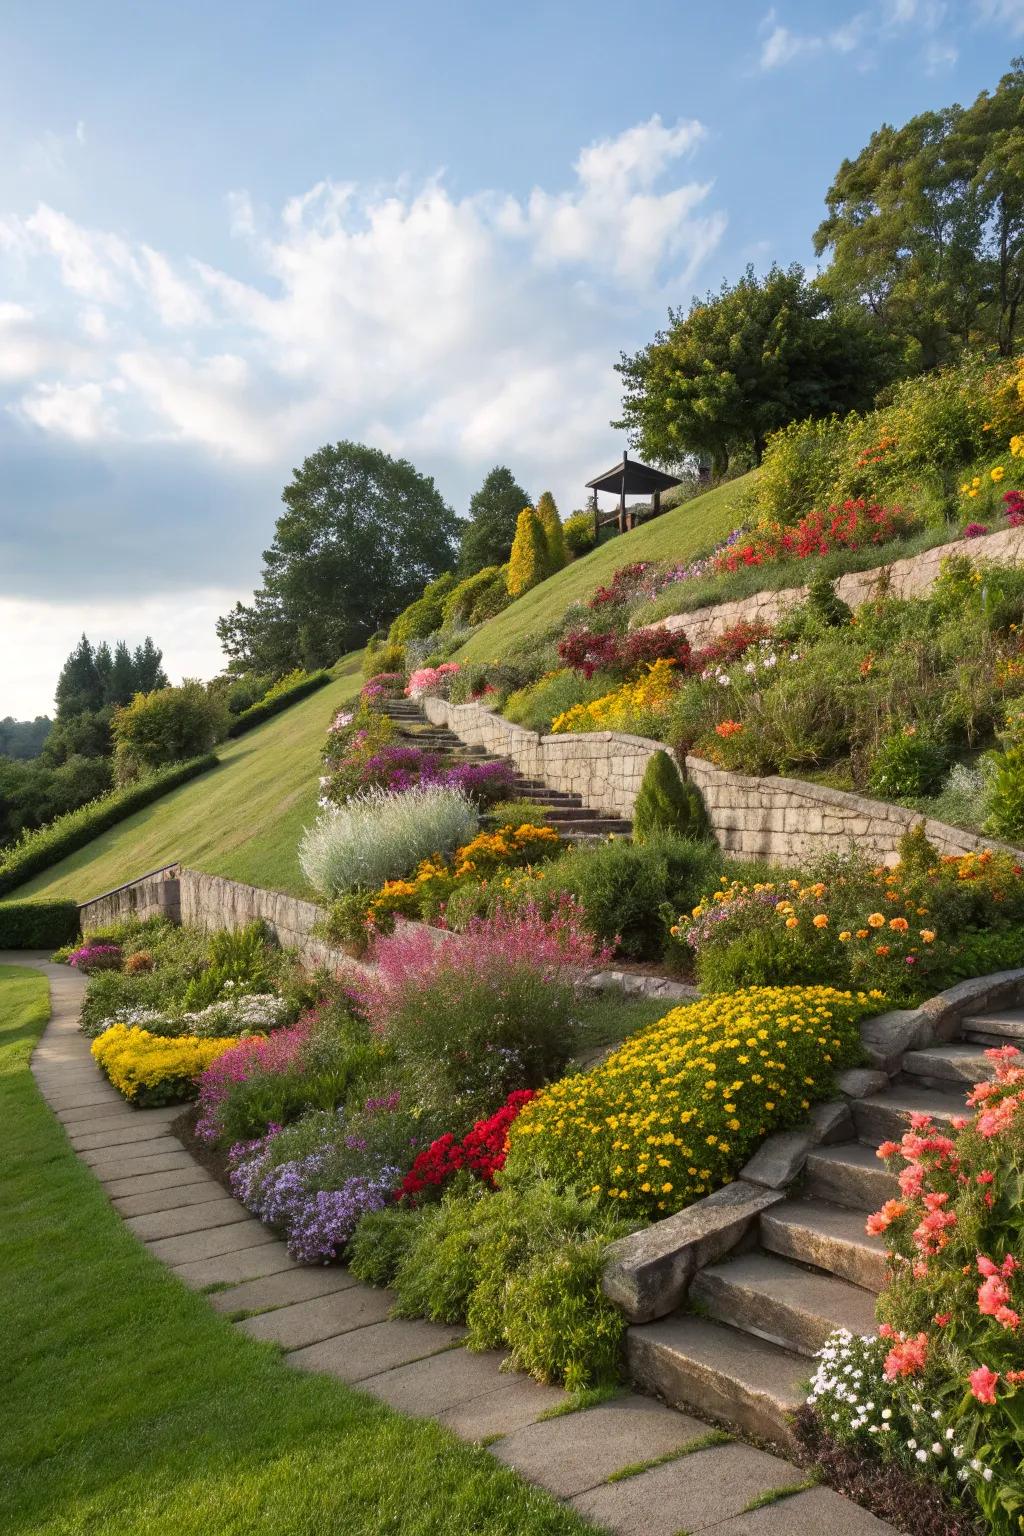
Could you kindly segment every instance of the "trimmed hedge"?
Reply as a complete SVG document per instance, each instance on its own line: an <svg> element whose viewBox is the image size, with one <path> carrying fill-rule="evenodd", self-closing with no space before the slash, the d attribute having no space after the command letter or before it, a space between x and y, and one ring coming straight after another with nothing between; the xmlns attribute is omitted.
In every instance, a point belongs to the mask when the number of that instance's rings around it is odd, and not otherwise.
<svg viewBox="0 0 1024 1536"><path fill-rule="evenodd" d="M77 903L70 900L53 900L49 901L26 901L0 904L0 950L57 949L76 940L79 933L79 916Z"/></svg>
<svg viewBox="0 0 1024 1536"><path fill-rule="evenodd" d="M56 819L43 827L28 833L0 856L0 896L53 865L103 832L188 781L216 766L219 760L213 753L162 769L139 783L112 792Z"/></svg>
<svg viewBox="0 0 1024 1536"><path fill-rule="evenodd" d="M331 680L328 670L321 670L311 674L301 682L271 699L258 702L239 714L232 722L227 731L228 738L239 737L325 685Z"/></svg>

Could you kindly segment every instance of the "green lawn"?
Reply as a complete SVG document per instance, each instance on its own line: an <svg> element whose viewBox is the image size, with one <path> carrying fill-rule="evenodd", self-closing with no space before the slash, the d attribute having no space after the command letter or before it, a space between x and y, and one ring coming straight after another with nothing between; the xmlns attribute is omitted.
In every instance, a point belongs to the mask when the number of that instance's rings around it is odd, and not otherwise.
<svg viewBox="0 0 1024 1536"><path fill-rule="evenodd" d="M523 634L542 629L561 616L571 603L587 597L598 585L607 581L616 568L640 560L684 560L729 533L736 524L738 503L753 484L753 474L748 474L684 503L625 535L615 536L529 592L475 633L458 654L458 660L487 661L496 658L503 648Z"/></svg>
<svg viewBox="0 0 1024 1536"><path fill-rule="evenodd" d="M319 758L331 714L355 697L361 682L361 652L344 657L333 670L333 681L262 726L218 748L220 765L117 825L11 894L11 900L29 897L69 897L81 902L160 866L178 860L205 871L296 895L311 895L299 868L296 851L300 829L313 820L318 792Z"/></svg>
<svg viewBox="0 0 1024 1536"><path fill-rule="evenodd" d="M30 1052L49 1015L46 980L26 968L0 967L0 1109L4 1175L0 1185L0 1293L3 1297L4 1408L0 1416L0 1528L6 1536L323 1536L486 1536L583 1536L591 1527L496 1463L485 1450L466 1446L430 1422L403 1419L375 1401L328 1378L287 1369L275 1347L246 1339L152 1258L120 1222L88 1169L77 1160L35 1087L28 1066Z"/></svg>

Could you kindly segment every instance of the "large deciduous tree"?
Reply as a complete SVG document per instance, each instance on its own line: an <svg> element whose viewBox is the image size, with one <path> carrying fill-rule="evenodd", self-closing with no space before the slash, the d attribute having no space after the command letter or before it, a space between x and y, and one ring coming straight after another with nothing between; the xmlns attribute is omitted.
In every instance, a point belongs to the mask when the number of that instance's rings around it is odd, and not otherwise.
<svg viewBox="0 0 1024 1536"><path fill-rule="evenodd" d="M282 494L285 510L278 519L273 544L264 554L263 584L251 605L239 604L217 623L218 637L235 665L280 673L299 663L308 666L329 664L387 624L421 593L426 583L452 565L457 521L430 477L420 474L406 459L397 460L377 449L351 442L338 442L309 455Z"/></svg>
<svg viewBox="0 0 1024 1536"><path fill-rule="evenodd" d="M1018 58L993 92L982 92L968 109L958 105L917 115L900 128L882 124L856 158L842 162L826 198L828 213L815 234L815 250L832 258L821 279L822 287L839 302L856 301L883 332L899 340L908 369L934 367L965 346L996 346L1004 356L1014 351L1019 306L1024 292L1024 62Z"/></svg>
<svg viewBox="0 0 1024 1536"><path fill-rule="evenodd" d="M468 576L488 566L504 564L509 559L520 511L530 503L530 498L516 480L508 467L499 465L490 470L481 486L469 500L469 521L462 526L460 542L459 572Z"/></svg>
<svg viewBox="0 0 1024 1536"><path fill-rule="evenodd" d="M710 457L716 472L723 472L733 454L741 453L759 462L768 434L792 421L866 406L889 371L887 349L871 333L857 310L837 307L794 265L785 270L775 266L760 280L751 266L734 286L724 282L720 292L692 302L689 311L669 310L669 327L633 357L623 354L617 368L624 382L622 419L613 425L628 431L631 443L645 459L677 468L692 454Z"/></svg>

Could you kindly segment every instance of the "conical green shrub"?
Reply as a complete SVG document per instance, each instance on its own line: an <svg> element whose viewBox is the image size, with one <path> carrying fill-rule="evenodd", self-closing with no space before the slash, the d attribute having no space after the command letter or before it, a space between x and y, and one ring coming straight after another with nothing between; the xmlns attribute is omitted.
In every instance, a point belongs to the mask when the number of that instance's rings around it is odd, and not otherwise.
<svg viewBox="0 0 1024 1536"><path fill-rule="evenodd" d="M569 557L562 524L554 498L550 491L544 491L537 502L536 514L543 530L547 547L549 574L561 569L568 563Z"/></svg>
<svg viewBox="0 0 1024 1536"><path fill-rule="evenodd" d="M693 839L707 839L710 834L710 824L700 792L693 783L682 779L674 762L666 751L660 750L649 759L634 806L632 821L634 841L641 842L660 833L669 833Z"/></svg>
<svg viewBox="0 0 1024 1536"><path fill-rule="evenodd" d="M542 581L549 573L547 542L535 509L526 506L519 514L506 578L508 593L515 599Z"/></svg>

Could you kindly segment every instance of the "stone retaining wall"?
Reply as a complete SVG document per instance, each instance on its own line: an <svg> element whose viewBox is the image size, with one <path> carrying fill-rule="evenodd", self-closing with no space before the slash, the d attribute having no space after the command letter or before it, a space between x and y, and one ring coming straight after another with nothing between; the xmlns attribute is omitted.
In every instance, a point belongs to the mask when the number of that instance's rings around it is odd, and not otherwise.
<svg viewBox="0 0 1024 1536"><path fill-rule="evenodd" d="M781 863L809 862L827 852L848 852L854 845L876 861L893 861L902 834L922 817L911 810L793 779L778 777L754 778L721 770L701 758L688 757L686 770L703 795L715 834L723 850L742 859L768 858ZM664 744L618 732L540 735L506 721L477 703L455 705L441 699L426 699L423 704L431 722L446 725L466 742L511 759L524 774L541 779L551 788L579 794L585 804L613 816L630 817L646 763ZM926 833L942 853L956 854L1007 846L927 818Z"/></svg>
<svg viewBox="0 0 1024 1536"><path fill-rule="evenodd" d="M175 864L146 874L138 879L92 900L79 907L80 925L84 935L130 917L136 917L142 921L155 916L163 916L172 921L178 921L180 914L180 895L179 866Z"/></svg>
<svg viewBox="0 0 1024 1536"><path fill-rule="evenodd" d="M983 561L1012 565L1024 563L1024 527L1007 529L985 537L948 543L884 566L841 576L836 583L837 594L853 609L881 592L903 598L924 596L931 588L939 575L941 563L949 555L963 555L975 563ZM674 632L684 631L693 649L700 649L739 622L760 622L772 628L786 613L806 599L806 585L776 591L763 591L741 599L670 616L649 627L661 627Z"/></svg>

